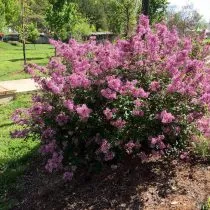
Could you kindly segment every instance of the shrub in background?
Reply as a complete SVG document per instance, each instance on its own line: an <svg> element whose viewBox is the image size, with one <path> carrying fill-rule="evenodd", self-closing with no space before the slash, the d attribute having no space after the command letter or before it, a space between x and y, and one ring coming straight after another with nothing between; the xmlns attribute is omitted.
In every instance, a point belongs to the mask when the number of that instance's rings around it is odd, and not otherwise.
<svg viewBox="0 0 210 210"><path fill-rule="evenodd" d="M41 138L41 145L40 151L47 159L45 168L50 171L61 169L65 171L64 178L71 179L76 167L86 167L90 168L105 162L116 162L128 155L137 156L143 160L150 155L158 156L176 154L183 158L185 158L192 141L199 135L210 137L210 119L206 117L210 107L210 70L201 59L201 54L204 58L207 49L203 48L196 51L190 38L180 38L175 30L169 31L165 25L161 24L155 25L154 29L150 29L148 17L141 16L136 34L128 40L119 40L114 44L107 42L103 44L96 44L94 38L86 43L79 43L71 39L68 44L57 41L50 41L56 48L59 57L52 58L46 68L34 65L29 66L28 70L41 89L40 93L33 98L33 106L27 110L17 110L13 117L14 121L25 126L25 130L13 132L13 136L35 135ZM200 59L196 59L196 53Z"/></svg>

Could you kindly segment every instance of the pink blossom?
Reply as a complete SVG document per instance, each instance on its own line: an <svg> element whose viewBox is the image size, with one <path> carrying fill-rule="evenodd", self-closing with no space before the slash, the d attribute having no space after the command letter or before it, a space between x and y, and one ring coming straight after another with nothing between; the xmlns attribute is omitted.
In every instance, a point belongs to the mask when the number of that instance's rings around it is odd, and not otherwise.
<svg viewBox="0 0 210 210"><path fill-rule="evenodd" d="M116 99L117 97L116 92L111 90L112 89L107 88L106 89L102 89L101 92L102 96L108 99Z"/></svg>
<svg viewBox="0 0 210 210"><path fill-rule="evenodd" d="M169 113L165 110L161 112L160 117L162 123L167 124L172 122L175 118L171 113Z"/></svg>
<svg viewBox="0 0 210 210"><path fill-rule="evenodd" d="M103 112L103 113L106 117L107 120L110 120L113 116L112 110L108 108L106 108Z"/></svg>
<svg viewBox="0 0 210 210"><path fill-rule="evenodd" d="M185 160L189 159L189 155L188 152L182 152L180 155L180 159L183 160Z"/></svg>
<svg viewBox="0 0 210 210"><path fill-rule="evenodd" d="M61 113L59 114L58 114L56 118L56 122L57 122L59 126L63 126L64 125L68 122L69 118L70 117L64 114L66 113Z"/></svg>
<svg viewBox="0 0 210 210"><path fill-rule="evenodd" d="M120 90L122 83L120 79L116 78L111 78L109 76L107 82L108 80L108 87L113 90L118 91Z"/></svg>
<svg viewBox="0 0 210 210"><path fill-rule="evenodd" d="M136 85L138 81L137 80L134 80L130 81L126 81L125 85L122 85L120 90L120 94L125 95L129 93L133 93L131 92L134 91L136 89L135 85Z"/></svg>
<svg viewBox="0 0 210 210"><path fill-rule="evenodd" d="M63 179L66 181L71 181L73 177L73 172L65 172L63 175Z"/></svg>
<svg viewBox="0 0 210 210"><path fill-rule="evenodd" d="M73 112L71 111L74 111L74 104L73 100L66 100L64 101L64 105L69 111Z"/></svg>
<svg viewBox="0 0 210 210"><path fill-rule="evenodd" d="M121 129L126 125L126 121L125 121L120 118L120 119L115 120L117 121L111 121L111 125L112 125L120 129Z"/></svg>
<svg viewBox="0 0 210 210"><path fill-rule="evenodd" d="M159 135L156 137L151 137L147 138L149 139L150 142L151 140L151 144L154 145L161 142L165 137L164 135Z"/></svg>
<svg viewBox="0 0 210 210"><path fill-rule="evenodd" d="M49 143L41 146L40 151L42 154L53 153L55 152L56 146L57 148L56 142L57 141L53 140Z"/></svg>
<svg viewBox="0 0 210 210"><path fill-rule="evenodd" d="M199 131L206 137L210 137L210 118L204 117L198 120L197 121L197 126Z"/></svg>
<svg viewBox="0 0 210 210"><path fill-rule="evenodd" d="M160 87L160 83L158 81L155 81L151 82L149 89L154 92L156 92Z"/></svg>
<svg viewBox="0 0 210 210"><path fill-rule="evenodd" d="M144 111L140 110L136 110L135 108L132 112L133 115L135 116L139 116L140 117L144 116Z"/></svg>
<svg viewBox="0 0 210 210"><path fill-rule="evenodd" d="M137 99L135 100L134 101L135 107L140 107L144 105L144 103L138 99Z"/></svg>
<svg viewBox="0 0 210 210"><path fill-rule="evenodd" d="M56 131L49 127L48 127L42 130L42 138L49 139L53 138L55 136L56 132Z"/></svg>
<svg viewBox="0 0 210 210"><path fill-rule="evenodd" d="M103 138L102 143L100 147L100 152L104 153L104 154L108 153L109 149L111 148L111 144L105 139L104 140Z"/></svg>
<svg viewBox="0 0 210 210"><path fill-rule="evenodd" d="M135 147L136 146L134 142L133 144L133 141L129 141L126 145L125 143L125 149L128 154L130 154L134 151L133 150Z"/></svg>
<svg viewBox="0 0 210 210"><path fill-rule="evenodd" d="M59 84L57 83L52 79L48 81L46 81L46 85L50 91L51 90L54 94L60 94L62 92L63 88L63 84Z"/></svg>
<svg viewBox="0 0 210 210"><path fill-rule="evenodd" d="M48 159L46 166L45 164L45 168L48 172L52 173L53 170L57 169L62 166L63 155L59 153L55 152L54 152L51 159Z"/></svg>
<svg viewBox="0 0 210 210"><path fill-rule="evenodd" d="M151 142L151 146L153 149L154 146L158 146L159 149L162 150L166 148L166 146L164 142L162 141L166 138L165 137L164 135L159 135L156 137L150 137L147 139Z"/></svg>
<svg viewBox="0 0 210 210"><path fill-rule="evenodd" d="M23 138L27 137L29 133L29 129L23 129L21 130L15 130L10 133L11 137L14 138Z"/></svg>
<svg viewBox="0 0 210 210"><path fill-rule="evenodd" d="M148 98L149 94L149 93L144 91L143 88L137 88L133 90L132 91L132 95L137 98L139 97L142 98Z"/></svg>
<svg viewBox="0 0 210 210"><path fill-rule="evenodd" d="M90 114L92 111L92 110L88 108L86 104L81 105L83 106L78 106L76 109L76 111L81 118L81 119L85 119L89 118Z"/></svg>
<svg viewBox="0 0 210 210"><path fill-rule="evenodd" d="M91 84L90 80L84 75L82 74L78 74L74 73L68 77L68 79L72 88L80 88L78 87L88 88Z"/></svg>

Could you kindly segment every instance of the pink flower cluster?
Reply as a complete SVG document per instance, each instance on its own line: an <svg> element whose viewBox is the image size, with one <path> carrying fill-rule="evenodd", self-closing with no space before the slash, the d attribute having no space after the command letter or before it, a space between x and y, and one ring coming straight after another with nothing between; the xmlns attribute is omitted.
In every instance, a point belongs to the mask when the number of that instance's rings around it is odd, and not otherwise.
<svg viewBox="0 0 210 210"><path fill-rule="evenodd" d="M159 149L162 150L166 148L166 146L163 141L165 138L165 136L163 135L159 135L156 137L150 137L148 138L151 143L151 145L152 147L157 146L158 146Z"/></svg>
<svg viewBox="0 0 210 210"><path fill-rule="evenodd" d="M114 158L115 154L111 151L110 152L111 146L111 144L105 139L103 139L100 147L100 152L104 154L104 160L107 161L112 160Z"/></svg>
<svg viewBox="0 0 210 210"><path fill-rule="evenodd" d="M88 108L86 104L84 104L80 106L77 106L76 111L80 117L81 119L85 119L89 118L90 114L92 111L92 110Z"/></svg>
<svg viewBox="0 0 210 210"><path fill-rule="evenodd" d="M94 38L82 43L72 40L67 43L51 40L51 44L55 46L57 54L57 58L52 58L46 68L30 64L28 71L40 88L40 92L33 99L33 105L27 110L17 110L13 117L14 122L22 125L25 130L13 132L13 136L22 137L28 134L41 137L41 151L48 160L45 168L51 172L58 169L65 171L64 179L72 180L71 163L76 163L80 166L91 164L95 161L109 161L127 154L138 155L143 161L151 154L165 154L170 148L177 147L179 151L183 145L189 145L193 133L210 137L210 121L207 115L210 110L210 68L204 63L204 58L209 52L207 47L196 48L195 44L189 37L181 38L175 30L170 30L163 24L157 24L150 28L149 19L141 14L136 32L129 40L117 40L113 43L107 41L97 44ZM128 138L133 140L128 142Z"/></svg>
<svg viewBox="0 0 210 210"><path fill-rule="evenodd" d="M134 152L134 149L138 149L142 146L140 144L136 143L132 142L134 141L130 141L124 145L124 147L126 151L126 153L131 154Z"/></svg>
<svg viewBox="0 0 210 210"><path fill-rule="evenodd" d="M170 123L176 118L170 113L165 110L163 110L160 114L160 116L161 122L165 124Z"/></svg>
<svg viewBox="0 0 210 210"><path fill-rule="evenodd" d="M126 123L126 121L121 119L122 118L115 120L116 121L111 121L111 125L113 125L113 126L118 128L121 129L124 127L125 127Z"/></svg>

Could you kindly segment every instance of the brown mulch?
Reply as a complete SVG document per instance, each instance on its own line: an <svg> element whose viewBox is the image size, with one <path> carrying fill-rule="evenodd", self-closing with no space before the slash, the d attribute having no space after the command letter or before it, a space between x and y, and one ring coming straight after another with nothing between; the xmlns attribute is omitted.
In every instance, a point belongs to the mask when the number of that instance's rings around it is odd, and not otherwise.
<svg viewBox="0 0 210 210"><path fill-rule="evenodd" d="M19 202L13 210L194 210L201 209L201 205L210 195L210 170L209 163L187 163L179 161L174 161L168 162L161 160L153 160L142 163L137 160L128 160L115 167L108 167L98 174L90 176L82 172L71 183L65 183L58 174L50 175L45 172L39 166L35 171L35 162L33 165L19 181L19 188L16 192L12 192L11 196L19 201Z"/></svg>

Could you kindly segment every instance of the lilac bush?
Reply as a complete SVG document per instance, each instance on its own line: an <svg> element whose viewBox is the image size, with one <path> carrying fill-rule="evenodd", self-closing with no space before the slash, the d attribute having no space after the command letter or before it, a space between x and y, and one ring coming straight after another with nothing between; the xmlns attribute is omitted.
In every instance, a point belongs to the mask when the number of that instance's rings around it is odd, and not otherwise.
<svg viewBox="0 0 210 210"><path fill-rule="evenodd" d="M149 19L145 16L140 16L136 34L127 40L119 40L114 43L106 42L102 44L97 44L94 38L85 43L79 43L71 39L68 44L57 41L50 41L55 47L58 56L51 59L46 67L42 67L35 65L29 65L28 70L41 90L33 99L33 106L23 112L17 111L13 119L25 126L26 131L21 133L38 136L41 140L40 152L46 157L46 169L51 172L60 169L65 171L64 177L71 179L76 167L87 167L91 168L99 164L116 162L129 155L144 159L152 155L159 155L164 156L172 154L182 155L187 152L193 139L200 135L210 137L210 119L208 115L210 107L210 69L205 64L203 60L208 50L205 46L196 51L194 42L189 38L180 38L175 30L169 31L164 24L156 24L153 29L149 25Z"/></svg>

